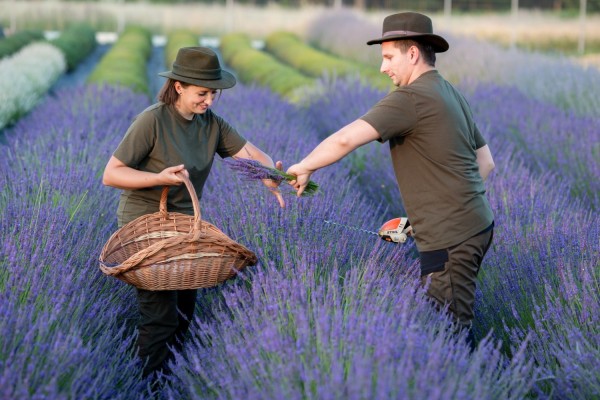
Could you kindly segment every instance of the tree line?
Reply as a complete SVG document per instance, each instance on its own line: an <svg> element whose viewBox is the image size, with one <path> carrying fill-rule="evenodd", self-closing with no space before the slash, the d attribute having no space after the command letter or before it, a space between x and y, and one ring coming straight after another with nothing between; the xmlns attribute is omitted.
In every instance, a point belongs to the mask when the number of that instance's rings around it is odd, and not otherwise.
<svg viewBox="0 0 600 400"><path fill-rule="evenodd" d="M260 6L265 6L271 4L278 4L283 6L296 7L315 5L330 7L342 6L347 7L354 7L366 10L387 9L410 10L436 12L443 12L449 1L453 12L502 12L511 10L514 0L215 0L146 0L153 3L203 3L214 4L230 2ZM578 12L581 6L581 0L518 0L518 8L559 12L574 13ZM600 0L586 0L586 7L588 12L600 12ZM128 2L136 2L139 0L124 0Z"/></svg>

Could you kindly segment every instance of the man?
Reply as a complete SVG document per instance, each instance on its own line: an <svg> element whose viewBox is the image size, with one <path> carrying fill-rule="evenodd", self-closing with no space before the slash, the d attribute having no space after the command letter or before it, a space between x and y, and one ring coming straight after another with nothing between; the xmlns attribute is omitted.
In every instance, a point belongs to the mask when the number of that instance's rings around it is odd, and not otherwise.
<svg viewBox="0 0 600 400"><path fill-rule="evenodd" d="M473 349L471 328L477 275L482 261L491 243L493 234L493 214L485 195L484 181L495 165L489 148L473 120L470 108L463 96L435 70L436 53L448 50L449 46L444 38L434 34L430 18L419 13L405 12L388 16L383 20L383 37L369 41L368 45L381 44L382 62L380 70L389 76L397 88L372 107L366 114L325 139L301 162L290 167L287 172L297 178L290 182L300 196L314 171L336 162L357 148L372 141L389 142L394 169L404 205L413 230L413 235L420 254L422 285L428 284L427 294L441 307L446 306L460 328L469 329L468 341Z"/></svg>

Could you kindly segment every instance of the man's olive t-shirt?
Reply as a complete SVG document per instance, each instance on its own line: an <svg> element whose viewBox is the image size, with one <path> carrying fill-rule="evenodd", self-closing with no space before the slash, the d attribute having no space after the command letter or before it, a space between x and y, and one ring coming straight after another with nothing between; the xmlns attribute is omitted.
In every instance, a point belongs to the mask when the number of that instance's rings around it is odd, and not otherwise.
<svg viewBox="0 0 600 400"><path fill-rule="evenodd" d="M136 117L113 155L127 166L140 170L157 173L168 167L183 164L188 171L193 185L199 198L211 168L215 154L225 157L234 155L246 145L246 140L224 120L209 109L203 114L195 114L192 120L188 120L179 114L173 106L162 103L156 103L145 110ZM117 213L120 226L127 223L140 216L158 211L162 187L150 187L138 190L124 190L121 195ZM167 211L193 214L192 201L185 185L170 186L167 207Z"/></svg>
<svg viewBox="0 0 600 400"><path fill-rule="evenodd" d="M485 195L485 189L476 160L476 149L483 147L486 143L473 120L469 105L462 95L435 70L423 74L409 85L397 88L374 106L361 118L375 128L379 134L381 142L389 142L394 169L405 208L415 233L415 240L419 251L429 251L443 249L457 244L475 235L491 225L494 216Z"/></svg>

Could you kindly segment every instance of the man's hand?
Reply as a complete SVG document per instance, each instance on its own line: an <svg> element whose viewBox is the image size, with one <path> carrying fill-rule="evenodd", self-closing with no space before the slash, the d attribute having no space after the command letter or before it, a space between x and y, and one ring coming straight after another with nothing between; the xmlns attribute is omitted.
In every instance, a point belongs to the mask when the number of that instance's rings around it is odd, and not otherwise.
<svg viewBox="0 0 600 400"><path fill-rule="evenodd" d="M303 167L302 163L297 163L299 164L292 165L287 171L288 174L296 176L296 179L292 180L288 182L296 191L299 198L304 191L308 183L313 172Z"/></svg>

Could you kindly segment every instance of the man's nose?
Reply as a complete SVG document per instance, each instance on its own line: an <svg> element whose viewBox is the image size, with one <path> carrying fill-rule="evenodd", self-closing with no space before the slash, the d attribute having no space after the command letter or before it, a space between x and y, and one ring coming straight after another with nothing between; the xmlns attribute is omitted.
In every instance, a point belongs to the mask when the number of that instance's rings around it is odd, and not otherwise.
<svg viewBox="0 0 600 400"><path fill-rule="evenodd" d="M387 65L386 61L382 61L380 68L380 72L382 73L386 73L387 69Z"/></svg>

